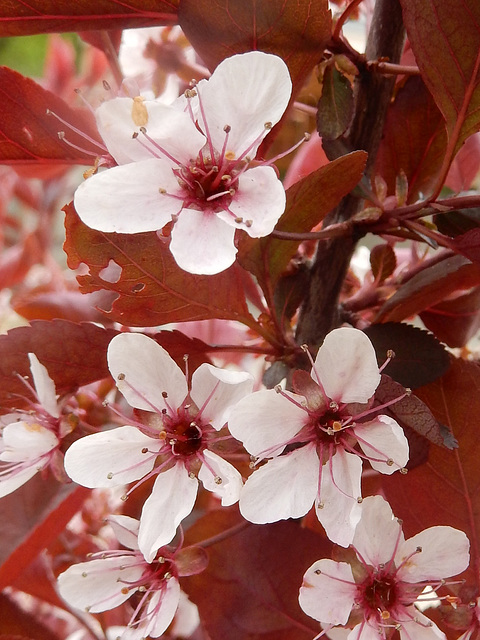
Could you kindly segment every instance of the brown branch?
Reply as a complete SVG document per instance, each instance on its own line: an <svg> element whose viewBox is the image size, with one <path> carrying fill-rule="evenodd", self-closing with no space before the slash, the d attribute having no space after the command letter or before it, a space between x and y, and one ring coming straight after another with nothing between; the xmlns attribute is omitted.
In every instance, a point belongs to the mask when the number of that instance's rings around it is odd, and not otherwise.
<svg viewBox="0 0 480 640"><path fill-rule="evenodd" d="M346 237L332 238L319 245L310 273L309 287L300 312L296 338L298 344L307 344L314 349L320 345L328 332L341 323L338 301L343 282L357 241L364 232L359 230ZM391 99L395 81L395 77L386 77L363 68L357 78L355 115L350 129L345 139L324 145L330 160L351 150L362 149L368 152L367 176L373 167L383 131L387 109ZM404 31L401 8L398 0L377 0L367 42L366 58L372 60L386 58L394 63L399 62L404 42ZM341 203L324 221L324 228L349 221L359 210L362 201L358 196L348 195Z"/></svg>
<svg viewBox="0 0 480 640"><path fill-rule="evenodd" d="M368 69L372 70L374 72L380 73L386 75L409 75L407 76L421 75L419 68L416 66L401 65L379 60L371 60L366 63Z"/></svg>

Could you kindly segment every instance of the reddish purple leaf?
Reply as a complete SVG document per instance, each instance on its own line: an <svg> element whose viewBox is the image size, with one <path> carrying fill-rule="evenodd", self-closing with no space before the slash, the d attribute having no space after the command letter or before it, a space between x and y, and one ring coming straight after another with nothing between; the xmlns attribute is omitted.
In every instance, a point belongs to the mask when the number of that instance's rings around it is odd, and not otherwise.
<svg viewBox="0 0 480 640"><path fill-rule="evenodd" d="M125 2L121 0L48 0L12 0L0 4L0 36L25 35L39 33L85 30L118 29L176 23L178 0L129 0Z"/></svg>
<svg viewBox="0 0 480 640"><path fill-rule="evenodd" d="M244 523L245 527L208 548L209 564L205 572L182 581L182 586L199 608L201 618L211 640L305 640L310 640L318 631L317 623L303 613L298 603L298 592L304 573L312 563L330 553L331 543L322 536L302 527L299 522L290 520L266 525L255 525ZM211 512L199 520L186 533L186 544L199 543L203 540L242 523L235 509Z"/></svg>
<svg viewBox="0 0 480 640"><path fill-rule="evenodd" d="M401 0L405 24L410 43L424 80L446 121L449 137L454 140L457 150L468 136L478 131L480 124L480 3L476 0Z"/></svg>
<svg viewBox="0 0 480 640"><path fill-rule="evenodd" d="M48 109L73 126L87 134L94 139L100 141L92 115L87 110L71 108L60 98L43 88L32 80L6 67L0 67L0 96L2 107L2 116L0 122L0 163L18 165L37 163L47 164L93 164L95 156L102 154L102 148L93 144L61 123L52 115L47 115ZM58 131L64 131L68 140L84 149L93 155L76 150L58 138Z"/></svg>
<svg viewBox="0 0 480 640"><path fill-rule="evenodd" d="M260 50L280 56L288 65L294 85L294 96L300 88L308 74L321 58L323 51L331 36L332 19L327 0L297 0L293 3L282 0L218 0L212 4L211 0L181 0L179 8L179 23L190 41L206 64L212 70L225 58L235 54L253 50Z"/></svg>
<svg viewBox="0 0 480 640"><path fill-rule="evenodd" d="M64 247L68 257L68 264L73 270L85 263L89 268L89 273L77 277L82 292L87 293L104 289L118 295L110 309L105 309L108 318L130 326L157 326L166 323L213 318L232 319L249 323L253 320L248 312L239 267L235 265L222 273L212 276L197 276L185 272L178 267L170 253L167 239L160 239L156 233L129 234L104 233L90 229L80 221L72 205L64 207L66 214L66 227L67 235ZM109 265L115 272L115 276L107 275Z"/></svg>
<svg viewBox="0 0 480 640"><path fill-rule="evenodd" d="M41 363L45 365L51 377L54 381L59 394L75 391L78 387L109 376L106 357L106 352L109 342L119 332L88 323L78 324L64 320L43 321L43 320L32 321L31 326L14 328L5 335L0 335L0 406L4 412L9 408L20 408L26 403L22 399L29 392L18 376L30 376L30 368L27 353L32 352L36 354Z"/></svg>
<svg viewBox="0 0 480 640"><path fill-rule="evenodd" d="M455 249L474 263L480 263L480 228L476 228L468 231L466 233L456 237L451 241Z"/></svg>
<svg viewBox="0 0 480 640"><path fill-rule="evenodd" d="M480 284L480 265L472 263L464 257L456 255L457 256L449 257L417 274L400 287L396 293L388 299L379 312L375 320L376 322L401 321L425 310L438 303L453 293L467 289Z"/></svg>
<svg viewBox="0 0 480 640"><path fill-rule="evenodd" d="M436 305L421 313L420 317L427 328L435 334L437 338L451 347L463 347L480 330L480 287L476 287L467 293L451 298Z"/></svg>

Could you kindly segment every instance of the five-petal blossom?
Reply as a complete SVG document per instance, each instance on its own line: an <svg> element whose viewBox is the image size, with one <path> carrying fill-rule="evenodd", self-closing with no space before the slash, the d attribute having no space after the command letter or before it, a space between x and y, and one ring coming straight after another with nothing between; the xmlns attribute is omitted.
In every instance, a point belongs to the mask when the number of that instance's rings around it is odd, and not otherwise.
<svg viewBox="0 0 480 640"><path fill-rule="evenodd" d="M179 524L192 511L198 490L197 476L205 488L219 495L224 506L237 502L243 482L240 473L227 461L211 449L227 419L229 407L251 392L253 380L249 373L219 369L204 362L193 374L190 390L182 370L159 344L145 335L124 333L113 338L108 347L108 365L119 389L132 407L143 412L138 420L131 420L134 426L128 425L87 436L76 441L67 451L65 457L65 469L72 479L86 487L112 487L157 475L151 494L144 504L140 522L139 547L148 562L152 560L158 549L172 540Z"/></svg>
<svg viewBox="0 0 480 640"><path fill-rule="evenodd" d="M300 606L310 616L322 623L325 630L322 636L332 627L339 625L356 625L346 636L346 640L384 640L392 634L394 630L399 630L401 640L432 640L445 639L445 635L415 607L415 603L426 586L440 587L444 579L458 574L466 569L469 563L469 541L464 532L448 526L433 526L405 541L400 522L394 518L389 504L380 496L365 498L361 506L361 516L352 544L357 556L354 567L347 563L324 559L315 562L305 573L299 597Z"/></svg>
<svg viewBox="0 0 480 640"><path fill-rule="evenodd" d="M234 244L235 229L241 229L253 237L262 237L271 233L285 207L285 192L274 168L265 164L250 166L263 139L283 115L291 96L291 81L287 66L279 57L256 51L229 57L219 64L209 80L202 80L171 105L141 98L118 97L102 104L96 114L99 131L117 166L87 179L75 192L75 207L82 221L92 228L106 232L135 233L159 230L173 220L170 249L179 266L190 273L211 274L223 271L234 262L237 250Z"/></svg>
<svg viewBox="0 0 480 640"><path fill-rule="evenodd" d="M379 415L367 421L362 421L373 411L366 404L372 397L380 381L380 375L373 346L367 336L359 330L345 327L329 332L318 352L311 374L301 371L294 372L293 385L303 395L277 390L262 390L241 401L232 409L229 421L230 433L243 443L248 452L259 460L271 458L248 478L240 496L240 510L247 520L258 524L304 516L315 502L317 516L331 540L342 546L350 545L360 513L362 458L366 458L375 470L388 474L404 467L408 459L408 443L400 426L389 416Z"/></svg>

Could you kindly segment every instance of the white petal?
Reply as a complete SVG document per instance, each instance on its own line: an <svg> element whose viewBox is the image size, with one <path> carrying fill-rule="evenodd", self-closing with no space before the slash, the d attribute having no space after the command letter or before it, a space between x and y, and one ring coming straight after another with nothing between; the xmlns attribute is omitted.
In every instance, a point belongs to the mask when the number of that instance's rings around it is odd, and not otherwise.
<svg viewBox="0 0 480 640"><path fill-rule="evenodd" d="M408 461L409 455L409 445L402 429L397 422L388 416L381 415L371 422L356 425L353 431L356 437L358 437L360 447L368 458L371 465L374 469L382 473L390 475L397 470L404 467ZM382 461L392 460L394 464L388 464Z"/></svg>
<svg viewBox="0 0 480 640"><path fill-rule="evenodd" d="M151 619L145 630L145 635L157 637L163 634L173 620L178 607L180 595L180 586L178 580L172 577L167 583L165 588L153 594L147 608L147 616L151 615Z"/></svg>
<svg viewBox="0 0 480 640"><path fill-rule="evenodd" d="M178 636L188 638L192 635L199 625L200 621L198 607L190 600L185 592L180 591L180 595L178 607L172 627L171 632L172 636Z"/></svg>
<svg viewBox="0 0 480 640"><path fill-rule="evenodd" d="M324 342L318 351L312 376L316 380L316 373L328 397L337 402L347 403L354 402L365 402L372 397L380 381L380 377L374 348L368 337L361 331L356 329L344 327L332 331L327 335Z"/></svg>
<svg viewBox="0 0 480 640"><path fill-rule="evenodd" d="M403 622L400 631L400 640L446 640L445 634L427 617L422 614L413 606L407 608L407 611L416 619L409 622Z"/></svg>
<svg viewBox="0 0 480 640"><path fill-rule="evenodd" d="M323 465L322 470L320 497L323 508L319 508L316 500L316 512L318 519L325 529L328 538L337 544L346 547L352 542L356 527L360 517L360 506L357 501L361 494L360 484L362 467L362 462L358 456L347 453L339 448L332 458Z"/></svg>
<svg viewBox="0 0 480 640"><path fill-rule="evenodd" d="M158 230L171 220L171 216L181 211L182 203L177 196L183 197L183 192L168 161L161 159L148 159L139 162L122 165L105 170L88 178L75 190L74 201L75 208L81 220L89 227L100 231L132 234ZM167 191L161 193L160 189Z"/></svg>
<svg viewBox="0 0 480 640"><path fill-rule="evenodd" d="M314 446L307 445L288 454L272 459L252 474L247 480L240 497L240 511L245 519L256 524L263 524L289 518L298 518L304 516L310 509L314 501L317 490L320 463Z"/></svg>
<svg viewBox="0 0 480 640"><path fill-rule="evenodd" d="M34 384L40 403L47 412L53 417L58 418L60 414L57 404L57 401L55 385L52 379L51 379L45 366L41 364L35 354L29 352L30 367Z"/></svg>
<svg viewBox="0 0 480 640"><path fill-rule="evenodd" d="M222 506L230 506L238 501L243 484L241 474L228 462L219 456L208 450L204 450L203 455L207 462L203 464L198 474L198 478L203 484L205 488L219 496L222 502ZM216 483L216 478L221 478L221 483Z"/></svg>
<svg viewBox="0 0 480 640"><path fill-rule="evenodd" d="M335 625L342 625L347 622L352 608L357 590L350 565L333 561L329 559L323 559L314 563L305 573L299 596L299 604L305 613L319 622Z"/></svg>
<svg viewBox="0 0 480 640"><path fill-rule="evenodd" d="M119 389L132 407L151 411L171 408L176 409L183 403L188 391L187 381L184 374L165 349L153 340L142 334L124 333L113 338L108 347L107 356L109 369ZM162 394L167 394L166 398Z"/></svg>
<svg viewBox="0 0 480 640"><path fill-rule="evenodd" d="M41 462L28 465L20 465L12 469L10 467L6 470L2 470L2 465L0 465L0 498L8 495L30 480L48 461L46 458L41 465Z"/></svg>
<svg viewBox="0 0 480 640"><path fill-rule="evenodd" d="M211 275L225 270L233 264L237 251L234 242L235 229L227 224L211 211L200 211L192 209L183 209L172 230L170 248L173 256L180 267L189 273Z"/></svg>
<svg viewBox="0 0 480 640"><path fill-rule="evenodd" d="M269 131L263 126L268 122L274 125L280 120L288 104L291 93L291 82L288 69L280 57L256 51L233 56L224 60L216 69L204 87L200 87L202 104L213 144L217 150L221 150L225 139L224 125L231 125L227 149L236 152L237 157L251 145L259 136L264 137ZM250 157L254 157L260 141L259 139L249 153ZM200 126L205 132L205 127L200 117Z"/></svg>
<svg viewBox="0 0 480 640"><path fill-rule="evenodd" d="M159 474L156 480L151 494L144 504L140 521L139 540L139 547L148 562L153 560L159 548L169 543L175 535L178 525L192 511L195 501L198 488L198 482L196 478L191 478L182 462L178 462L174 467Z"/></svg>
<svg viewBox="0 0 480 640"><path fill-rule="evenodd" d="M138 580L142 575L146 565L140 564L138 555L125 555L91 560L91 561L74 565L58 576L58 586L61 597L74 607L94 613L112 609L125 601L135 592L136 588L122 592L122 588L128 583Z"/></svg>
<svg viewBox="0 0 480 640"><path fill-rule="evenodd" d="M263 237L271 233L285 209L286 199L285 190L274 169L266 166L249 169L240 176L235 194L229 208L236 216L243 219L244 223L236 223L234 218L226 211L218 212L218 216L227 223L245 231L252 237Z"/></svg>
<svg viewBox="0 0 480 640"><path fill-rule="evenodd" d="M267 457L278 455L283 451L286 445L303 427L308 421L308 412L273 390L261 390L250 395L242 400L230 410L228 424L230 432L236 439L242 442L249 453L254 456L259 456L263 455ZM288 393L297 402L304 401L304 397Z"/></svg>
<svg viewBox="0 0 480 640"><path fill-rule="evenodd" d="M120 544L130 549L138 550L138 540L139 522L137 519L124 515L112 515L108 517L108 521L113 530L116 537Z"/></svg>
<svg viewBox="0 0 480 640"><path fill-rule="evenodd" d="M20 421L11 423L4 427L0 446L0 460L6 462L34 461L55 449L59 445L59 441L55 434L50 430L35 422Z"/></svg>
<svg viewBox="0 0 480 640"><path fill-rule="evenodd" d="M235 404L242 398L251 393L254 381L252 376L248 373L221 369L204 362L193 374L192 381L191 397L199 409L203 409L201 414L203 422L209 422L217 430L221 429L227 420L230 407Z"/></svg>
<svg viewBox="0 0 480 640"><path fill-rule="evenodd" d="M464 532L448 526L435 526L427 529L407 540L399 549L395 557L395 561L398 567L407 558L411 556L399 570L398 575L403 581L413 583L428 580L437 580L450 577L462 573L469 565L469 540ZM415 553L417 548L421 549L420 553Z"/></svg>
<svg viewBox="0 0 480 640"><path fill-rule="evenodd" d="M129 483L143 477L153 469L156 457L149 452L159 450L161 446L161 442L146 436L133 426L124 426L84 437L74 442L66 452L64 460L65 470L72 480L86 487L111 487Z"/></svg>
<svg viewBox="0 0 480 640"><path fill-rule="evenodd" d="M161 153L140 133L137 139L131 138L134 132L138 133L140 126L145 126L148 136L154 140L169 153L181 162L188 161L191 157L195 158L205 142L205 138L196 128L189 115L174 107L163 105L157 101L147 100L140 102L127 97L119 97L103 103L96 111L96 118L99 131L110 153L119 164L123 164L152 158L152 151L157 154Z"/></svg>
<svg viewBox="0 0 480 640"><path fill-rule="evenodd" d="M347 640L382 640L381 631L375 618L372 618L369 622L365 621L358 625L354 627L354 628L347 637Z"/></svg>
<svg viewBox="0 0 480 640"><path fill-rule="evenodd" d="M358 524L353 541L353 546L364 559L370 564L377 567L381 564L386 563L392 559L398 544L404 541L400 523L394 517L389 504L380 496L372 496L364 499L361 506L361 518Z"/></svg>

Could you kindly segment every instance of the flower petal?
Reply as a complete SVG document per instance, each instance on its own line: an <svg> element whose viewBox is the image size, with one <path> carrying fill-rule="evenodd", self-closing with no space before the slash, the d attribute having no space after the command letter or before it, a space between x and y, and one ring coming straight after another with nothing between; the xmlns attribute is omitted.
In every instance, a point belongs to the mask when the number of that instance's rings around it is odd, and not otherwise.
<svg viewBox="0 0 480 640"><path fill-rule="evenodd" d="M320 463L314 446L308 445L289 453L270 460L256 471L248 478L240 496L240 511L245 519L256 524L263 524L289 518L298 518L304 516L310 509L314 501L317 490Z"/></svg>
<svg viewBox="0 0 480 640"><path fill-rule="evenodd" d="M40 403L47 412L52 416L56 418L60 417L60 412L58 408L55 385L52 379L51 379L45 366L41 364L35 354L29 352L30 367L34 384Z"/></svg>
<svg viewBox="0 0 480 640"><path fill-rule="evenodd" d="M379 626L376 619L373 617L368 620L365 620L361 623L354 627L352 631L348 635L346 640L377 640L381 639L382 630Z"/></svg>
<svg viewBox="0 0 480 640"><path fill-rule="evenodd" d="M59 441L55 434L50 430L35 422L20 421L6 425L2 432L2 437L0 441L0 460L4 462L11 462L36 461L53 450L59 445ZM37 467L42 468L45 463Z"/></svg>
<svg viewBox="0 0 480 640"><path fill-rule="evenodd" d="M339 403L359 402L363 403L371 398L380 382L380 376L374 348L368 337L361 331L353 328L343 327L331 331L318 351L312 375L323 387L328 397Z"/></svg>
<svg viewBox="0 0 480 640"><path fill-rule="evenodd" d="M138 538L139 522L137 519L124 515L112 515L108 517L108 522L112 528L115 535L120 544L132 550L138 550Z"/></svg>
<svg viewBox="0 0 480 640"><path fill-rule="evenodd" d="M198 482L195 478L191 478L183 463L178 461L175 466L159 474L156 480L151 494L144 504L140 520L139 539L138 537L139 547L148 563L154 559L159 548L169 543L174 538L179 523L193 510L198 488Z"/></svg>
<svg viewBox="0 0 480 640"><path fill-rule="evenodd" d="M282 116L288 104L292 88L289 71L282 59L276 56L258 51L254 51L229 57L218 65L208 82L200 88L200 96L213 146L218 150L222 149L225 139L224 125L230 125L231 129L229 134L227 150L232 150L238 156L253 145L249 152L250 157L254 158L261 139L267 135L269 128L265 128L265 123L276 124ZM200 126L206 134L205 123L200 115Z"/></svg>
<svg viewBox="0 0 480 640"><path fill-rule="evenodd" d="M234 242L235 229L224 222L212 211L207 210L203 211L191 209L183 209L172 230L170 248L173 256L180 267L189 273L211 275L225 270L233 264L237 251Z"/></svg>
<svg viewBox="0 0 480 640"><path fill-rule="evenodd" d="M203 453L206 463L203 463L198 474L198 478L203 484L205 488L221 497L222 506L230 506L238 501L243 484L241 475L235 467L216 454L206 449ZM220 484L215 480L221 479Z"/></svg>
<svg viewBox="0 0 480 640"><path fill-rule="evenodd" d="M143 477L153 469L156 457L155 452L159 450L162 443L143 434L137 428L130 426L123 426L106 431L86 436L74 442L67 451L64 459L65 469L70 478L79 484L90 488L101 487L111 487L129 483Z"/></svg>
<svg viewBox="0 0 480 640"><path fill-rule="evenodd" d="M468 567L470 542L464 532L448 526L435 526L427 529L407 540L399 548L395 558L397 566L406 560L398 571L399 578L406 582L413 583L428 580L438 580L456 575L462 572ZM422 550L416 554L417 548Z"/></svg>
<svg viewBox="0 0 480 640"><path fill-rule="evenodd" d="M368 458L372 468L382 473L390 475L397 470L404 467L408 461L409 455L409 445L402 428L398 424L397 422L388 416L381 415L371 422L356 425L353 430L354 434L358 438L359 444L362 450ZM390 460L394 462L391 465L386 463Z"/></svg>
<svg viewBox="0 0 480 640"><path fill-rule="evenodd" d="M249 453L254 456L269 457L279 455L284 449L287 443L301 430L308 420L308 412L273 390L261 390L250 395L243 399L230 410L228 424L230 432L236 439L242 442ZM285 392L297 402L304 401L304 397Z"/></svg>
<svg viewBox="0 0 480 640"><path fill-rule="evenodd" d="M149 601L146 614L150 619L144 630L144 636L158 637L164 633L172 621L178 608L180 596L180 586L178 580L172 576L167 582L166 586L161 590L155 593Z"/></svg>
<svg viewBox="0 0 480 640"><path fill-rule="evenodd" d="M372 496L364 499L361 505L361 518L357 526L352 545L366 562L374 567L391 560L399 543L404 541L400 523L394 517L389 504L380 496Z"/></svg>
<svg viewBox="0 0 480 640"><path fill-rule="evenodd" d="M140 564L138 555L125 555L91 560L87 562L77 564L70 567L58 576L58 586L61 597L76 608L94 613L111 609L123 603L135 592L137 588L127 589L123 592L122 588L129 583L137 581L142 575L145 566Z"/></svg>
<svg viewBox="0 0 480 640"><path fill-rule="evenodd" d="M152 411L159 411L171 408L176 409L182 404L188 392L187 382L184 374L165 349L152 339L142 334L124 333L113 338L108 347L107 356L109 369L119 389L132 407Z"/></svg>
<svg viewBox="0 0 480 640"><path fill-rule="evenodd" d="M226 422L230 408L242 398L251 393L254 381L252 376L248 373L222 369L204 362L193 374L192 379L191 398L200 410L203 422L210 422L215 429L220 430Z"/></svg>
<svg viewBox="0 0 480 640"><path fill-rule="evenodd" d="M412 615L412 620L410 621L402 622L400 630L400 640L446 640L445 634L427 617L421 613L413 606L406 608L406 613Z"/></svg>
<svg viewBox="0 0 480 640"><path fill-rule="evenodd" d="M347 621L354 603L357 590L350 565L342 562L338 562L328 559L323 559L314 563L305 573L299 595L299 604L305 613L319 622L335 625L344 625Z"/></svg>
<svg viewBox="0 0 480 640"><path fill-rule="evenodd" d="M0 464L0 498L8 495L30 480L45 464L41 464L40 462L32 464L20 464L17 466L11 467L9 466L4 470ZM48 458L45 462L48 462Z"/></svg>
<svg viewBox="0 0 480 640"><path fill-rule="evenodd" d="M252 237L264 237L272 232L278 220L285 210L286 196L284 188L275 171L272 167L255 167L244 172L239 178L236 192L230 204L229 209L236 217L242 218L243 222L237 223L230 213L226 211L220 211L216 214L228 224L245 231Z"/></svg>
<svg viewBox="0 0 480 640"><path fill-rule="evenodd" d="M122 165L101 172L88 178L75 190L74 201L75 208L81 220L90 228L102 231L132 234L150 231L157 231L170 221L172 216L181 210L182 204L178 197L183 198L183 192L172 170L172 165L165 159L148 159L139 162ZM159 191L165 189L165 193Z"/></svg>
<svg viewBox="0 0 480 640"><path fill-rule="evenodd" d="M320 496L322 507L320 508L317 500L315 505L317 517L327 533L328 538L337 544L346 547L352 542L356 526L360 517L360 507L358 500L361 494L360 484L362 468L362 462L358 456L347 453L339 448L329 461L323 465L321 479Z"/></svg>
<svg viewBox="0 0 480 640"><path fill-rule="evenodd" d="M140 132L140 126L145 126L147 135L156 142L180 162L187 162L191 157L195 158L205 143L205 138L198 130L189 115L178 109L152 100L143 100L139 98L118 97L103 103L97 110L95 114L100 134L110 153L114 157L118 164L125 164L134 161L140 161L152 158L154 154L161 154ZM139 133L138 138L131 137L135 133Z"/></svg>

